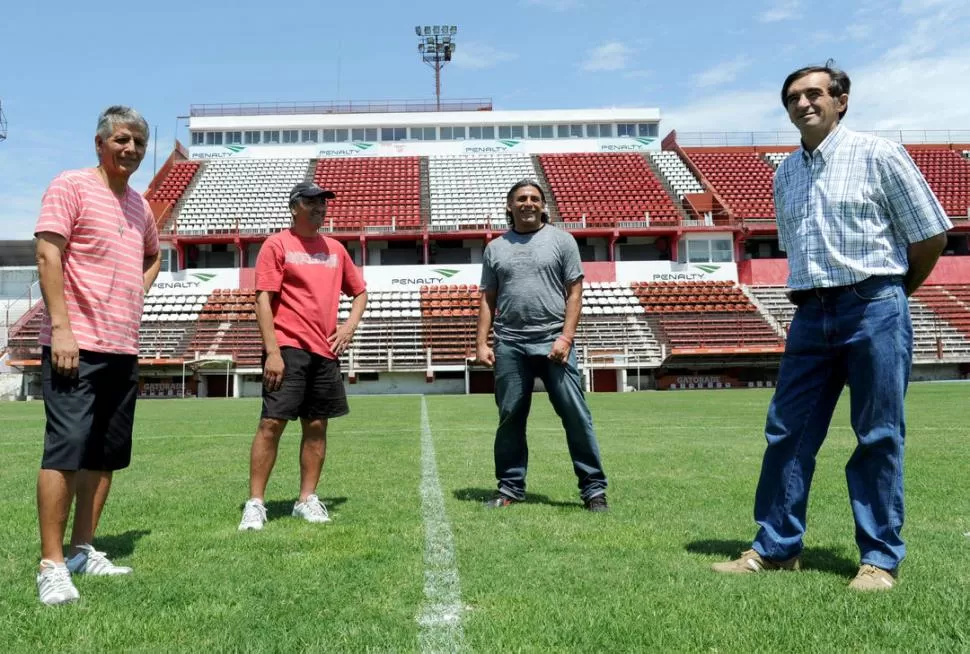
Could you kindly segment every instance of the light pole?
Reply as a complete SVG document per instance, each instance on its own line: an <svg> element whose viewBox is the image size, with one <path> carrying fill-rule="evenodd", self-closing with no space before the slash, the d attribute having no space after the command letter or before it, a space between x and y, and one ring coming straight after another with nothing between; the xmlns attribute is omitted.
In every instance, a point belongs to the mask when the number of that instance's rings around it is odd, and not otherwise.
<svg viewBox="0 0 970 654"><path fill-rule="evenodd" d="M0 141L4 141L7 136L7 123L4 114L3 115L2 103L0 103Z"/></svg>
<svg viewBox="0 0 970 654"><path fill-rule="evenodd" d="M435 70L435 80L436 110L440 111L441 83L441 70L445 64L451 60L456 48L455 36L458 28L454 25L440 25L429 26L415 26L415 33L419 39L418 49L423 61Z"/></svg>

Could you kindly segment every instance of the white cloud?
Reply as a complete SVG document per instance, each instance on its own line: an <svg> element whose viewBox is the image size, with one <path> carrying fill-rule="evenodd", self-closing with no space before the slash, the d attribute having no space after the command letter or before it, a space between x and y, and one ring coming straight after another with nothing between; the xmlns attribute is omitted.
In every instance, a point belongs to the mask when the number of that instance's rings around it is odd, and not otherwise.
<svg viewBox="0 0 970 654"><path fill-rule="evenodd" d="M581 64L581 70L589 72L598 71L612 71L625 69L634 52L633 48L619 41L609 41L588 51L586 60Z"/></svg>
<svg viewBox="0 0 970 654"><path fill-rule="evenodd" d="M773 5L759 14L757 19L762 23L771 23L789 20L797 18L801 16L800 10L801 0L774 0Z"/></svg>
<svg viewBox="0 0 970 654"><path fill-rule="evenodd" d="M740 74L752 64L753 60L748 57L741 55L732 60L720 63L692 77L692 82L695 87L706 88L720 86L730 83L736 80Z"/></svg>
<svg viewBox="0 0 970 654"><path fill-rule="evenodd" d="M489 68L514 60L519 56L517 54L501 50L484 43L470 41L459 44L453 56L452 63L457 67L473 70L480 70Z"/></svg>
<svg viewBox="0 0 970 654"><path fill-rule="evenodd" d="M524 0L523 4L526 6L532 6L551 10L561 12L579 8L583 6L582 0Z"/></svg>

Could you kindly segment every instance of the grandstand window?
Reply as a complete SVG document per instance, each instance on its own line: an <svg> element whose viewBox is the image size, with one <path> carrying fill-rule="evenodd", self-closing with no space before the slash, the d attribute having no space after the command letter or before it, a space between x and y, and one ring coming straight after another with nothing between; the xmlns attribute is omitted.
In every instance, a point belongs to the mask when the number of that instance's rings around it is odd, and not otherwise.
<svg viewBox="0 0 970 654"><path fill-rule="evenodd" d="M588 137L612 137L612 125L608 124L589 124L586 131Z"/></svg>
<svg viewBox="0 0 970 654"><path fill-rule="evenodd" d="M242 144L242 133L239 131L226 131L225 134L225 144Z"/></svg>
<svg viewBox="0 0 970 654"><path fill-rule="evenodd" d="M658 127L656 123L641 123L637 125L638 131L638 136L643 137L658 137Z"/></svg>
<svg viewBox="0 0 970 654"><path fill-rule="evenodd" d="M440 127L440 136L441 140L453 140L453 127Z"/></svg>
<svg viewBox="0 0 970 654"><path fill-rule="evenodd" d="M271 143L280 144L280 132L277 130L270 131L263 131L263 143Z"/></svg>
<svg viewBox="0 0 970 654"><path fill-rule="evenodd" d="M323 136L322 141L325 143L331 143L336 142L336 129L323 129L322 132Z"/></svg>
<svg viewBox="0 0 970 654"><path fill-rule="evenodd" d="M528 138L552 138L553 134L553 130L551 125L531 125L527 127Z"/></svg>
<svg viewBox="0 0 970 654"><path fill-rule="evenodd" d="M282 130L282 142L285 144L293 143L297 143L299 138L299 130Z"/></svg>
<svg viewBox="0 0 970 654"><path fill-rule="evenodd" d="M160 272L178 272L178 260L176 251L170 248L163 248L160 250L161 254L161 265Z"/></svg>
<svg viewBox="0 0 970 654"><path fill-rule="evenodd" d="M466 128L463 126L458 126L453 128L453 138L456 140L465 140Z"/></svg>
<svg viewBox="0 0 970 654"><path fill-rule="evenodd" d="M720 239L711 241L711 260L714 262L730 262L733 260L732 253L732 242L727 239Z"/></svg>
<svg viewBox="0 0 970 654"><path fill-rule="evenodd" d="M192 146L199 145L204 145L205 135L203 132L192 132Z"/></svg>
<svg viewBox="0 0 970 654"><path fill-rule="evenodd" d="M583 137L583 127L580 123L579 125L574 124L572 125L559 125L557 129L557 136L560 138Z"/></svg>
<svg viewBox="0 0 970 654"><path fill-rule="evenodd" d="M632 137L636 136L636 124L629 124L621 123L617 125L617 136L622 137Z"/></svg>
<svg viewBox="0 0 970 654"><path fill-rule="evenodd" d="M692 263L710 262L710 241L697 239L699 240L690 240L686 241L687 247L687 262Z"/></svg>
<svg viewBox="0 0 970 654"><path fill-rule="evenodd" d="M260 144L260 131L246 131L244 134L244 142L247 144Z"/></svg>
<svg viewBox="0 0 970 654"><path fill-rule="evenodd" d="M222 132L206 132L206 145L222 145L223 136Z"/></svg>
<svg viewBox="0 0 970 654"><path fill-rule="evenodd" d="M399 127L397 128L381 128L381 141L402 141L407 139L407 128Z"/></svg>
<svg viewBox="0 0 970 654"><path fill-rule="evenodd" d="M301 135L301 141L304 143L317 143L319 140L319 134L318 130L302 130Z"/></svg>
<svg viewBox="0 0 970 654"><path fill-rule="evenodd" d="M483 127L473 126L469 128L469 139L483 139L483 135L482 137Z"/></svg>
<svg viewBox="0 0 970 654"><path fill-rule="evenodd" d="M569 138L569 125L557 125L557 138Z"/></svg>
<svg viewBox="0 0 970 654"><path fill-rule="evenodd" d="M413 140L424 140L423 132L423 128L418 127L416 128L410 128L410 138Z"/></svg>
<svg viewBox="0 0 970 654"><path fill-rule="evenodd" d="M354 128L351 133L351 137L353 141L377 141L377 128Z"/></svg>
<svg viewBox="0 0 970 654"><path fill-rule="evenodd" d="M523 138L524 131L522 125L517 125L511 126L505 125L503 126L499 126L499 139L519 138Z"/></svg>
<svg viewBox="0 0 970 654"><path fill-rule="evenodd" d="M349 139L349 130L344 128L345 129L336 129L336 142L347 142Z"/></svg>

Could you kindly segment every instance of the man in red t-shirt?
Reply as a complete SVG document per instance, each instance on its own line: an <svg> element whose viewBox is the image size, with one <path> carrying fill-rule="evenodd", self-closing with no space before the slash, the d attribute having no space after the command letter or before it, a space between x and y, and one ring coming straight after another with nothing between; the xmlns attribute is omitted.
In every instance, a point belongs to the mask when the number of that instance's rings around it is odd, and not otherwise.
<svg viewBox="0 0 970 654"><path fill-rule="evenodd" d="M301 489L291 514L313 523L329 522L328 511L315 492L325 459L328 419L349 413L338 357L347 349L366 306L365 282L342 243L318 233L326 214L327 201L336 195L311 183L299 183L291 190L289 206L294 226L267 239L258 254L256 270L256 312L264 347L263 413L251 447L250 498L245 504L239 530L261 530L267 518L264 503L265 489L277 455L279 440L288 422L299 417L303 426L300 456ZM354 299L347 321L338 328L337 317L341 291Z"/></svg>

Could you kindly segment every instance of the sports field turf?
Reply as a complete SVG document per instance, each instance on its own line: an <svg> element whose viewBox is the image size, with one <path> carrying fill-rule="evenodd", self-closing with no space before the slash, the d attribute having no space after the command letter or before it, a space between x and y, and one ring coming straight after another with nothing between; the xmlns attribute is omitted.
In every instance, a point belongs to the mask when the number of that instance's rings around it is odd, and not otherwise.
<svg viewBox="0 0 970 654"><path fill-rule="evenodd" d="M271 520L261 534L235 531L247 492L248 450L258 413L258 400L158 400L139 403L133 466L117 476L95 545L135 571L129 578L76 578L83 599L73 606L41 607L33 578L38 556L34 487L43 431L43 406L38 402L0 405L0 651L296 652L301 651L583 651L821 652L826 651L970 651L970 387L957 384L917 385L910 390L906 480L908 556L896 591L861 596L846 589L858 563L843 470L854 444L844 396L819 461L810 503L804 572L727 577L709 571L710 563L737 555L753 537L752 500L764 445L762 431L769 390L590 395L590 401L610 482L611 513L596 515L582 511L559 423L543 395L536 396L530 428L529 502L496 512L481 509L494 486L491 451L496 412L491 397L354 397L351 415L333 422L321 493L334 521L318 527L288 517L297 488L298 425L286 433L267 497Z"/></svg>

